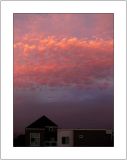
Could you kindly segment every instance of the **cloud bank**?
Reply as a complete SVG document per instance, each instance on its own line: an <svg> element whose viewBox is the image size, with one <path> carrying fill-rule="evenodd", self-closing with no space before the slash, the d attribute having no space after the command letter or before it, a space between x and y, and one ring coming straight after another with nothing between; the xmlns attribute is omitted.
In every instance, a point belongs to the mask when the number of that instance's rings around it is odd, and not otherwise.
<svg viewBox="0 0 127 160"><path fill-rule="evenodd" d="M14 83L15 87L20 87L18 88L26 87L46 85L53 86L75 85L79 87L87 87L85 88L94 87L101 87L99 88L111 87L113 82L113 40L95 39L86 39L74 37L64 38L52 35L53 36L44 37L42 33L42 35L27 34L19 41L15 41L14 46Z"/></svg>

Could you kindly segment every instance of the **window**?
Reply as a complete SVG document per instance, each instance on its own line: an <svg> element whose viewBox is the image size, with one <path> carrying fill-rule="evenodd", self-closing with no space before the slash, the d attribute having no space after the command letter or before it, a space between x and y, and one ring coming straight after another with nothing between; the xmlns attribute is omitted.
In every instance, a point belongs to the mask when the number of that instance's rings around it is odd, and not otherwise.
<svg viewBox="0 0 127 160"><path fill-rule="evenodd" d="M83 139L84 137L84 135L79 135L79 139Z"/></svg>
<svg viewBox="0 0 127 160"><path fill-rule="evenodd" d="M53 127L49 127L49 131L52 132L54 131L54 128Z"/></svg>
<svg viewBox="0 0 127 160"><path fill-rule="evenodd" d="M62 144L69 144L69 137L62 137Z"/></svg>
<svg viewBox="0 0 127 160"><path fill-rule="evenodd" d="M106 130L106 134L112 134L112 130Z"/></svg>
<svg viewBox="0 0 127 160"><path fill-rule="evenodd" d="M54 127L50 127L48 126L45 128L47 132L53 132L54 131Z"/></svg>
<svg viewBox="0 0 127 160"><path fill-rule="evenodd" d="M30 133L30 146L40 146L40 133Z"/></svg>

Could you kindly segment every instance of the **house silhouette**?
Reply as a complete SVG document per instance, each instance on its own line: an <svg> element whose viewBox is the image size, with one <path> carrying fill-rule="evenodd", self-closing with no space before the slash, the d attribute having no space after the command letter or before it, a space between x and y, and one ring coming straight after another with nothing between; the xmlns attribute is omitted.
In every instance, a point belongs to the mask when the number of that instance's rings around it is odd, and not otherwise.
<svg viewBox="0 0 127 160"><path fill-rule="evenodd" d="M78 129L66 129L58 128L58 125L45 116L42 116L42 117L38 119L25 128L25 140L26 146L35 147L42 147L40 146L46 147L50 146L67 147L73 147L71 146L80 147L100 147L113 146L114 144L113 132L112 130L102 129L82 129L84 128Z"/></svg>
<svg viewBox="0 0 127 160"><path fill-rule="evenodd" d="M57 144L57 130L58 126L48 118L46 116L42 116L42 117L38 119L27 127L26 127L25 131L26 139L26 146L56 146Z"/></svg>

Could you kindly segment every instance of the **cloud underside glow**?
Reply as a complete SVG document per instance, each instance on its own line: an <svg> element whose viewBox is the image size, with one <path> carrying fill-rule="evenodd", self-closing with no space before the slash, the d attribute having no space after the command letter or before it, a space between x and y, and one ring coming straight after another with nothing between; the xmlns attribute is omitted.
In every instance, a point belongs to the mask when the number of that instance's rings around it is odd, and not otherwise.
<svg viewBox="0 0 127 160"><path fill-rule="evenodd" d="M29 87L27 88L35 87L43 85L54 86L67 86L73 85L79 87L84 87L88 88L93 87L97 87L104 88L111 87L113 82L113 40L111 39L106 40L98 38L94 39L88 39L73 37L59 37L54 35L45 37L43 34L26 34L19 40L15 40L14 47L14 84L16 88L24 88Z"/></svg>

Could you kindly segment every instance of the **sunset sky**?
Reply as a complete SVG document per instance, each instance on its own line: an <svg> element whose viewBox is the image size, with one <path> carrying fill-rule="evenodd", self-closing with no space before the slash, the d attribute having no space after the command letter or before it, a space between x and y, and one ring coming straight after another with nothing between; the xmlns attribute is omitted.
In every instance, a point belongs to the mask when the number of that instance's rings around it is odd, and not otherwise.
<svg viewBox="0 0 127 160"><path fill-rule="evenodd" d="M14 90L14 134L19 134L24 132L24 128L37 119L44 115L45 115L55 122L60 128L113 128L114 97L113 92L114 87L113 80L114 51L113 42L114 29L113 14L14 14Z"/></svg>

